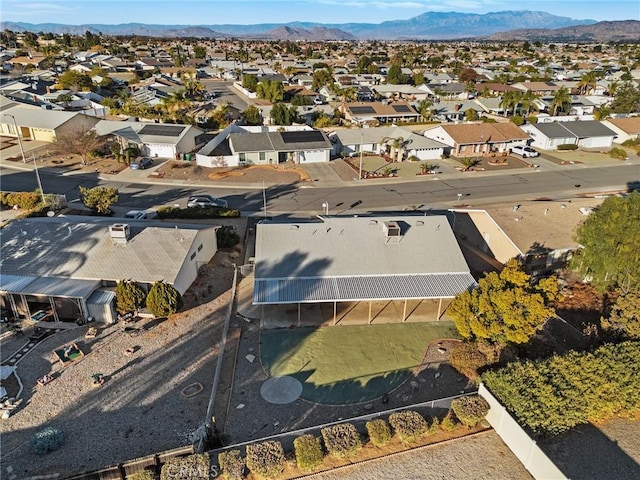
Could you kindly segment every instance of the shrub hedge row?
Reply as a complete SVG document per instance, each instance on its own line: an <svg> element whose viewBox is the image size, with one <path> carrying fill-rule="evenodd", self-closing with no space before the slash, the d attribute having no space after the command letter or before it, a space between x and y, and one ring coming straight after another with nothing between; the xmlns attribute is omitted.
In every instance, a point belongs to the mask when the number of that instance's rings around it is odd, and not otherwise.
<svg viewBox="0 0 640 480"><path fill-rule="evenodd" d="M202 208L190 208L168 207L160 207L157 211L157 216L161 219L197 219L220 218L235 218L240 217L240 211L235 209L210 207Z"/></svg>
<svg viewBox="0 0 640 480"><path fill-rule="evenodd" d="M451 409L441 422L437 417L428 421L417 411L407 411L394 413L389 416L389 423L383 419L375 419L365 423L370 443L376 446L383 446L389 443L394 434L405 444L417 443L425 435L439 430L452 432L460 423ZM281 442L271 440L246 446L246 465L249 471L260 478L273 478L283 473L286 465L286 458ZM327 454L339 458L353 457L363 446L363 441L354 424L346 422L321 429L321 434ZM320 437L309 434L305 434L294 439L294 453L297 466L303 471L308 472L316 470L323 462L325 455ZM239 450L224 451L218 455L218 463L223 477L232 480L243 478L245 463ZM472 412L478 414L478 401L472 399L480 397L474 396L463 405L473 405ZM466 420L465 425L474 425L468 419L470 415L466 409L463 414Z"/></svg>
<svg viewBox="0 0 640 480"><path fill-rule="evenodd" d="M42 197L39 191L33 192L14 192L10 193L6 192L0 192L0 203L6 207L12 207L17 206L22 209L29 210L34 208L42 202Z"/></svg>
<svg viewBox="0 0 640 480"><path fill-rule="evenodd" d="M499 370L483 373L482 379L486 386L515 417L519 424L529 429L534 436L547 436L559 434L579 424L605 421L617 415L633 415L640 412L640 370L640 342L629 341L613 345L605 345L592 352L571 352L562 356L557 355L544 360L513 363Z"/></svg>

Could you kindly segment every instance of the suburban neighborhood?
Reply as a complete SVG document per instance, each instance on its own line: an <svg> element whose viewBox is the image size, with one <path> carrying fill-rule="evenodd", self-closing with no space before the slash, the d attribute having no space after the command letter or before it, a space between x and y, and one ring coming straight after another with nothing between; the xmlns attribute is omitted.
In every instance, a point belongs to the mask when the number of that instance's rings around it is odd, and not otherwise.
<svg viewBox="0 0 640 480"><path fill-rule="evenodd" d="M640 209L640 46L637 41L513 39L443 40L370 40L314 26L330 39L288 38L291 28L249 38L194 27L166 38L150 34L60 33L3 28L0 38L0 477L10 479L179 479L405 478L632 479L640 477Z"/></svg>

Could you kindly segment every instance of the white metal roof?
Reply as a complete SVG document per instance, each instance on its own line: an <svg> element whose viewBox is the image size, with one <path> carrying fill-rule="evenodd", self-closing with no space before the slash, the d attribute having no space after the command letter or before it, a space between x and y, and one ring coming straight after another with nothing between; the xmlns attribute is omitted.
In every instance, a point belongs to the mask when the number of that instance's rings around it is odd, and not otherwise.
<svg viewBox="0 0 640 480"><path fill-rule="evenodd" d="M100 282L96 280L86 280L52 277L39 277L12 275L6 275L2 274L0 277L0 291L12 294L35 295L42 295L55 297L72 298L87 298L96 289Z"/></svg>
<svg viewBox="0 0 640 480"><path fill-rule="evenodd" d="M446 217L442 215L426 216L397 215L386 217L325 217L318 221L284 222L273 221L260 223L257 227L256 236L254 303L258 304L387 299L452 297L475 284ZM394 221L401 229L398 237L388 236L384 227Z"/></svg>

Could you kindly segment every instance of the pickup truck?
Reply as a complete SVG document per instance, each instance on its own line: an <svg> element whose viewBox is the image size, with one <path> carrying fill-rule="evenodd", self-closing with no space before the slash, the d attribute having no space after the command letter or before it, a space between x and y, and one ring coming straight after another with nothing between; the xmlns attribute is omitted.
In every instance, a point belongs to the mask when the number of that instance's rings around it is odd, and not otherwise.
<svg viewBox="0 0 640 480"><path fill-rule="evenodd" d="M539 152L528 146L515 146L513 147L512 147L510 152L513 154L517 154L523 157L524 158L531 158L539 156Z"/></svg>

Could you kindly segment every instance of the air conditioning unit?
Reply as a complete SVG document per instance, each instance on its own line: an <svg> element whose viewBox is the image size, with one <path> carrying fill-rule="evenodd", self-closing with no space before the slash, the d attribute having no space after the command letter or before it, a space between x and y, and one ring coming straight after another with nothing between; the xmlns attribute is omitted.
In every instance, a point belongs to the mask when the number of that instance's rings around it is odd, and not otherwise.
<svg viewBox="0 0 640 480"><path fill-rule="evenodd" d="M130 236L130 226L127 224L123 224L117 223L119 224L113 224L109 226L109 233L110 237L114 243L122 243L126 244Z"/></svg>

